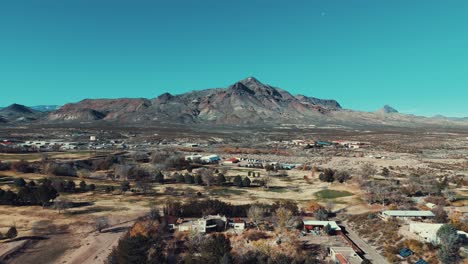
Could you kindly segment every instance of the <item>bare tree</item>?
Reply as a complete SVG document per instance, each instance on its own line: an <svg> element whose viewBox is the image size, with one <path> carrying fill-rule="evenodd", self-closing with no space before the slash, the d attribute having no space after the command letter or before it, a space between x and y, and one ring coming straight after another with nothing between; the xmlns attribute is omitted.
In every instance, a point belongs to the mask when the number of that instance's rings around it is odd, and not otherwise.
<svg viewBox="0 0 468 264"><path fill-rule="evenodd" d="M64 211L72 206L72 202L66 199L61 198L63 199L58 199L54 201L54 205L53 205L56 210L58 210L59 214L60 214L63 209Z"/></svg>
<svg viewBox="0 0 468 264"><path fill-rule="evenodd" d="M214 174L213 170L205 168L201 168L198 172L200 176L201 176L203 181L207 186L211 186L214 180Z"/></svg>
<svg viewBox="0 0 468 264"><path fill-rule="evenodd" d="M95 221L95 226L97 231L100 233L102 232L102 230L108 227L109 227L109 221L107 217L101 216L103 217L98 217Z"/></svg>
<svg viewBox="0 0 468 264"><path fill-rule="evenodd" d="M254 223L257 228L258 230L259 228L259 223L264 217L266 212L265 208L262 207L257 205L252 205L247 211L247 217Z"/></svg>
<svg viewBox="0 0 468 264"><path fill-rule="evenodd" d="M336 205L333 201L329 200L326 202L326 204L325 208L326 208L328 212L332 212L334 208Z"/></svg>
<svg viewBox="0 0 468 264"><path fill-rule="evenodd" d="M264 184L264 187L268 189L269 188L272 181L272 180L271 176L267 173L262 179Z"/></svg>
<svg viewBox="0 0 468 264"><path fill-rule="evenodd" d="M361 169L361 176L362 180L367 180L371 177L375 175L377 172L377 170L375 166L370 163L365 163L361 166L360 171Z"/></svg>
<svg viewBox="0 0 468 264"><path fill-rule="evenodd" d="M293 214L290 210L283 207L279 207L275 212L276 217L279 230L281 232L288 228L292 227L295 220L295 218Z"/></svg>

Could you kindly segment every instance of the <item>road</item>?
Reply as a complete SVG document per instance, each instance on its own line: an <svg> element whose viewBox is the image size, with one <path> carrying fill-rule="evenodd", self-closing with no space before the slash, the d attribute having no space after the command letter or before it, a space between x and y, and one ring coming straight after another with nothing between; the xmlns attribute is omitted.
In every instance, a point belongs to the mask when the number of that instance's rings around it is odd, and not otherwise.
<svg viewBox="0 0 468 264"><path fill-rule="evenodd" d="M348 234L347 234L350 239L364 252L366 256L372 263L377 264L390 264L383 256L363 240L348 226L343 223L341 225L344 227Z"/></svg>

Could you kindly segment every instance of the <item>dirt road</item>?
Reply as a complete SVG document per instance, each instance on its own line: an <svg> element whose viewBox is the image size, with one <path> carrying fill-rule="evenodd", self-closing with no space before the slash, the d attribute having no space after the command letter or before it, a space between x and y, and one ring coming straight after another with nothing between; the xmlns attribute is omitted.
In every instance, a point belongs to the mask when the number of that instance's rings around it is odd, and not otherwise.
<svg viewBox="0 0 468 264"><path fill-rule="evenodd" d="M363 251L364 251L366 258L369 259L372 263L377 264L390 264L383 256L363 240L348 226L343 223L342 224L342 225L348 233L348 237Z"/></svg>

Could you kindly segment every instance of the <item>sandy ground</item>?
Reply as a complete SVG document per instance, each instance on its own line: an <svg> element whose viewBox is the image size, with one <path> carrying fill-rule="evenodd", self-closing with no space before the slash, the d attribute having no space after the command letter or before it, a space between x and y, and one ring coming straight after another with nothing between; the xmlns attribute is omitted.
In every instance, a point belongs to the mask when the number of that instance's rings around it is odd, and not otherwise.
<svg viewBox="0 0 468 264"><path fill-rule="evenodd" d="M114 247L117 246L119 240L127 231L129 227L131 227L134 221L127 221L126 223L118 224L106 229L102 233L94 232L79 234L76 238L80 243L74 248L64 253L64 255L57 260L56 263L79 264L84 264L105 263L107 257Z"/></svg>

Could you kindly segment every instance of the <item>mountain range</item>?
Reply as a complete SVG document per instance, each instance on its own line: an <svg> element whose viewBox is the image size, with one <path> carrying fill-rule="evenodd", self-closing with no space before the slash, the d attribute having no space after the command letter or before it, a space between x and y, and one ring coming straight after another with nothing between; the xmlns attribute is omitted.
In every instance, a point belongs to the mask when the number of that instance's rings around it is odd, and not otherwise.
<svg viewBox="0 0 468 264"><path fill-rule="evenodd" d="M261 125L300 124L320 126L333 125L352 127L369 126L416 127L429 126L456 127L468 127L468 120L436 117L432 118L401 114L395 109L387 105L375 112L364 112L345 109L335 100L329 100L301 95L293 95L285 90L265 84L253 77L249 77L226 88L220 88L200 90L177 95L165 93L155 98L85 99L79 102L66 104L59 108L55 106L46 106L31 108L15 104L0 110L0 123L11 125L29 123L54 123L113 122L124 125L129 124L149 125L153 123L159 123L227 125Z"/></svg>

